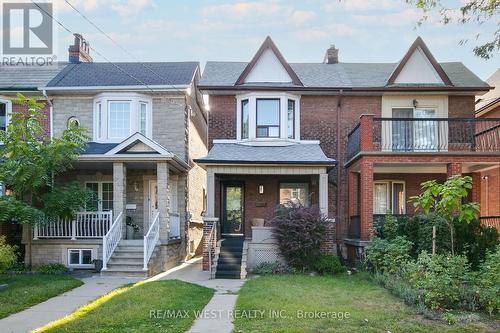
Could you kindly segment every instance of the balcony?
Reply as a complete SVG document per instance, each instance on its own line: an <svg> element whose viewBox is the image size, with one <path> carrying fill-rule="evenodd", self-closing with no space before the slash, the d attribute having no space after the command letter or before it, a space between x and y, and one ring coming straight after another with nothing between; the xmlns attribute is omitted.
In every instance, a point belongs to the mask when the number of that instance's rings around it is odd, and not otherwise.
<svg viewBox="0 0 500 333"><path fill-rule="evenodd" d="M367 114L361 117L361 120L348 135L347 148L347 160L349 161L361 152L368 151L393 152L404 153L466 152L489 153L500 153L500 118L377 118Z"/></svg>

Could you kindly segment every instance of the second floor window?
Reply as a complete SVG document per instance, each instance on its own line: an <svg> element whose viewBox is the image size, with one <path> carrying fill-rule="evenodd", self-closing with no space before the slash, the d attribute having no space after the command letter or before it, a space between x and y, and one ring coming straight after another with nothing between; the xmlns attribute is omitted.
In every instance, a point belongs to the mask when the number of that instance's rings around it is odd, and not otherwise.
<svg viewBox="0 0 500 333"><path fill-rule="evenodd" d="M0 101L0 130L1 130L5 131L7 127L8 119L7 104L5 103L1 103Z"/></svg>
<svg viewBox="0 0 500 333"><path fill-rule="evenodd" d="M300 140L300 96L286 93L281 93L261 92L263 93L251 92L253 93L244 94L237 97L236 112L237 117L236 132L236 136L237 140L265 140L275 141L276 139L291 140Z"/></svg>
<svg viewBox="0 0 500 333"><path fill-rule="evenodd" d="M256 136L259 138L275 138L280 137L280 99L257 99L256 116L257 125L256 130Z"/></svg>
<svg viewBox="0 0 500 333"><path fill-rule="evenodd" d="M107 94L102 94L95 100L94 113L94 141L101 142L120 142L137 132L151 138L152 134L152 103L149 97L141 95Z"/></svg>

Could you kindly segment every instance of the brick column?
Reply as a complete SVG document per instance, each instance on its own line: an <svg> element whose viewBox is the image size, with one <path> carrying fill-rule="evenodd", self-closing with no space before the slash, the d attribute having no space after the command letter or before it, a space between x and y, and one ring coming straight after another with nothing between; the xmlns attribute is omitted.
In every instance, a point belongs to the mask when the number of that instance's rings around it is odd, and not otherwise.
<svg viewBox="0 0 500 333"><path fill-rule="evenodd" d="M461 163L453 162L447 164L447 178L449 178L452 176L457 175L461 175L462 173L462 167Z"/></svg>
<svg viewBox="0 0 500 333"><path fill-rule="evenodd" d="M360 151L370 151L374 150L373 137L373 122L374 114L363 114L360 118Z"/></svg>
<svg viewBox="0 0 500 333"><path fill-rule="evenodd" d="M114 162L113 165L113 219L117 217L122 212L123 220L122 237L125 238L126 234L126 182L126 167L124 163L120 162Z"/></svg>
<svg viewBox="0 0 500 333"><path fill-rule="evenodd" d="M359 203L357 201L359 191L358 180L358 174L355 172L349 172L348 179L348 207L349 207L348 211L349 215L348 217L354 216L359 214L359 206L358 208Z"/></svg>
<svg viewBox="0 0 500 333"><path fill-rule="evenodd" d="M373 162L361 161L360 181L361 201L360 213L361 227L361 239L366 241L370 239L372 231L373 219Z"/></svg>
<svg viewBox="0 0 500 333"><path fill-rule="evenodd" d="M160 214L159 218L160 226L160 242L164 244L168 242L169 238L169 214L170 210L169 203L169 167L167 162L157 162L157 184L158 192L157 196L158 204L158 209Z"/></svg>
<svg viewBox="0 0 500 333"><path fill-rule="evenodd" d="M472 202L482 203L481 202L481 186L482 188L481 173L479 172L473 172L472 175L472 180L473 182L471 194L471 198Z"/></svg>
<svg viewBox="0 0 500 333"><path fill-rule="evenodd" d="M212 262L215 255L215 251L217 243L217 237L218 239L217 232L218 232L217 228L218 218L210 217L205 217L203 227L203 236L202 240L203 248L203 255L202 264L203 270L209 270L209 244L210 234L213 228L214 232L212 238L212 245L211 256Z"/></svg>

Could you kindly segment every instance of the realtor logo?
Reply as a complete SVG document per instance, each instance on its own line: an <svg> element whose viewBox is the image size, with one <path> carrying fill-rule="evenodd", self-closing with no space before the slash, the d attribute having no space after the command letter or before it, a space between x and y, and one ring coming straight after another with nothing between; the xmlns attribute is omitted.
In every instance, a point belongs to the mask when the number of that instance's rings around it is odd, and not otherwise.
<svg viewBox="0 0 500 333"><path fill-rule="evenodd" d="M18 3L4 2L2 8L2 13L3 25L2 23L3 51L3 55L45 55L53 53L53 26L51 18L53 14L53 7L52 3Z"/></svg>

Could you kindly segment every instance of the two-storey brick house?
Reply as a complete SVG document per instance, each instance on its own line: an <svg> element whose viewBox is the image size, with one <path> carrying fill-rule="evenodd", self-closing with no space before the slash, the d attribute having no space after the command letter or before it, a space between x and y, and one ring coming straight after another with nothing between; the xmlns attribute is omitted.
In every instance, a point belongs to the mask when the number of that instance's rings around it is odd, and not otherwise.
<svg viewBox="0 0 500 333"><path fill-rule="evenodd" d="M474 95L486 92L491 88L459 62L438 63L420 37L413 43L400 62L394 63L353 63L339 62L337 48L329 47L323 63L288 63L268 36L250 62L208 62L199 85L201 91L209 96L209 154L196 161L207 170L207 209L205 234L220 233L227 241L231 235L243 235L246 239L242 246L233 239L228 243L228 251L207 239L205 246L205 268L213 266L210 257L214 253L223 274L237 275L243 271L236 265L228 265L226 258L230 249L240 249L243 267L246 259L250 265L276 257L276 247L262 239L261 221L267 226L277 205L292 200L307 205L315 205L336 223L335 232L330 232L323 250L333 254L338 249L352 258L369 242L374 217L390 210L395 214L411 214L413 209L406 199L419 193L420 183L429 179L442 179L457 173L472 174L477 188L479 170L500 164L500 144L498 130L486 131L493 122L497 124L500 120L474 121ZM217 221L220 227L208 227Z"/></svg>
<svg viewBox="0 0 500 333"><path fill-rule="evenodd" d="M93 267L93 259L103 259L104 271L130 275L156 272L173 266L196 250L198 239L188 243L188 228L202 221L205 171L193 163L193 159L207 154L207 115L200 106L201 96L197 88L199 73L199 62L117 63L104 63L92 62L88 45L80 35L75 35L75 44L69 47L69 64L42 88L51 101L53 135L58 137L71 121L87 129L91 139L86 149L73 164L73 169L57 179L58 182L76 181L94 193L94 199L71 221L63 221L35 226L32 239L24 240L30 243L31 253L26 253L34 265L49 262L59 262L75 268ZM137 230L133 234L130 225L127 232L127 224L133 224Z"/></svg>

